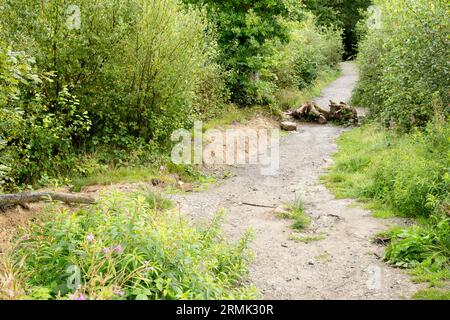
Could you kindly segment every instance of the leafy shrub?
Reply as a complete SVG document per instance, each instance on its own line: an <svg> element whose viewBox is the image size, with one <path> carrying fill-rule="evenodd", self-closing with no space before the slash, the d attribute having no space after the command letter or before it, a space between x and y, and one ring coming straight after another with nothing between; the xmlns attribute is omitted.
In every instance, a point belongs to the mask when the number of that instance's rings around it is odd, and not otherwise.
<svg viewBox="0 0 450 320"><path fill-rule="evenodd" d="M173 130L190 126L195 118L207 119L221 113L230 97L225 85L226 74L216 62L218 53L214 32L205 32L209 25L199 10L184 8L175 0L160 0L151 3L141 0L108 0L97 2L82 0L71 1L71 7L64 1L5 0L0 8L3 43L12 43L15 51L2 44L0 51L0 116L0 182L5 190L19 185L35 183L42 177L54 177L65 173L88 174L91 169L83 167L94 157L86 156L87 160L81 159L80 153L95 153L98 160L97 166L145 165L155 162L155 155L165 152L170 145L169 137ZM80 14L79 28L74 28L72 19L76 13Z"/></svg>
<svg viewBox="0 0 450 320"><path fill-rule="evenodd" d="M247 233L237 244L228 244L220 236L220 229L223 213L216 215L211 224L202 228L192 226L174 211L163 211L168 206L167 201L153 195L138 194L134 195L114 194L104 199L97 205L72 212L62 209L54 209L41 221L33 225L18 239L10 257L19 277L25 274L24 287L28 297L35 298L44 297L48 299L228 299L252 298L255 294L254 290L243 285L241 281L247 270L248 255L247 246L249 238ZM79 288L77 281L79 272Z"/></svg>
<svg viewBox="0 0 450 320"><path fill-rule="evenodd" d="M269 0L247 1L232 0L224 1L200 0L184 0L185 3L205 7L210 21L217 26L220 55L220 63L231 73L228 81L233 102L241 105L266 104L272 102L274 88L270 69L275 49L272 41L278 39L282 41L286 40L287 30L281 21L287 14L287 8L282 0Z"/></svg>
<svg viewBox="0 0 450 320"><path fill-rule="evenodd" d="M437 271L450 268L450 219L443 216L433 216L424 226L414 226L391 235L391 243L388 247L385 253L385 259L390 263L400 267L411 268L420 266L428 269L431 271Z"/></svg>
<svg viewBox="0 0 450 320"><path fill-rule="evenodd" d="M45 99L42 88L44 84L52 81L48 74L37 73L34 63L34 59L21 52L15 52L0 43L0 79L1 83L0 96L0 190L14 188L16 184L34 182L44 173L56 175L62 170L73 166L73 140L80 139L89 131L91 123L87 113L79 110L79 101L69 93L66 87L62 88L57 98L58 108Z"/></svg>
<svg viewBox="0 0 450 320"><path fill-rule="evenodd" d="M321 29L316 26L316 20L314 16L310 15L305 15L303 22L287 22L287 27L290 31L290 42L286 45L280 44L280 49L276 57L276 61L274 70L277 80L278 87L287 88L303 89L312 84L322 70L329 68L336 68L341 59L342 53L342 44L340 31L326 28Z"/></svg>
<svg viewBox="0 0 450 320"><path fill-rule="evenodd" d="M343 41L345 48L345 58L349 58L356 54L358 43L358 38L357 27L358 23L364 16L363 12L372 2L372 0L303 0L305 8L313 13L317 16L319 25L328 27L332 26L336 26L343 29Z"/></svg>
<svg viewBox="0 0 450 320"><path fill-rule="evenodd" d="M436 106L446 106L448 101L449 74L448 47L447 39L449 24L448 1L440 0L431 2L424 0L402 0L396 1L378 0L374 2L382 12L381 16L382 20L380 28L373 27L369 29L360 47L359 61L361 77L353 99L355 104L369 108L374 117L386 125L396 125L403 129L409 130L415 126L424 127L433 117L436 111ZM449 113L449 108L440 108L440 112L448 117Z"/></svg>
<svg viewBox="0 0 450 320"><path fill-rule="evenodd" d="M129 140L128 136L138 137L146 142L153 140L166 147L172 130L188 126L192 123L195 113L194 103L198 106L200 102L194 100L197 92L200 97L210 96L207 105L213 105L215 101L220 106L227 97L215 86L205 86L206 81L220 79L221 69L212 61L216 51L214 39L209 39L209 33L205 33L207 23L200 12L191 8L182 8L176 0L160 0L151 2L140 0L117 1L111 0L96 2L81 0L72 1L70 5L79 7L81 23L80 28L72 28L68 22L72 15L66 1L52 1L40 2L25 0L6 0L2 8L2 23L6 36L20 50L25 50L36 59L39 70L55 72L54 81L46 88L49 98L56 100L63 87L67 87L70 94L79 98L82 109L89 111L93 122L92 133L105 138L104 143L117 142L121 147ZM210 87L213 92L206 92Z"/></svg>
<svg viewBox="0 0 450 320"><path fill-rule="evenodd" d="M305 213L303 200L300 197L296 196L295 200L291 203L286 206L286 210L281 211L278 217L285 219L289 219L294 220L292 227L293 229L300 230L306 229L311 223L311 217Z"/></svg>

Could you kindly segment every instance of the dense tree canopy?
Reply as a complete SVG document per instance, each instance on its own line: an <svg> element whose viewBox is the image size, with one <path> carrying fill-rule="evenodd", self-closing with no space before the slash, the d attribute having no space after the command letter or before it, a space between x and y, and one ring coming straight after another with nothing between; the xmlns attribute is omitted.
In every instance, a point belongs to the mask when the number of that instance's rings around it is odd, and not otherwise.
<svg viewBox="0 0 450 320"><path fill-rule="evenodd" d="M269 68L274 48L269 45L271 40L276 39L287 41L288 30L282 22L282 17L286 16L288 12L283 0L235 0L225 1L203 0L184 0L188 3L193 3L200 6L206 6L209 18L215 25L218 31L218 40L222 56L222 61L228 69L234 70L230 79L234 101L243 104L262 103L258 91L260 90L257 79Z"/></svg>
<svg viewBox="0 0 450 320"><path fill-rule="evenodd" d="M364 16L364 12L372 2L372 0L304 0L304 5L318 17L318 21L320 24L328 26L333 25L343 28L344 36L344 42L346 53L346 57L350 57L356 54L358 37L356 28L357 24Z"/></svg>

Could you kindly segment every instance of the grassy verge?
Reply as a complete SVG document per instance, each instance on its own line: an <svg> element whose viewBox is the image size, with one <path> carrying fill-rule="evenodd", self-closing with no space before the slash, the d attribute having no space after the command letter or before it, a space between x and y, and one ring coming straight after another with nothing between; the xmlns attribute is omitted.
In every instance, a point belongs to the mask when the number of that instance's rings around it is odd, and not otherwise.
<svg viewBox="0 0 450 320"><path fill-rule="evenodd" d="M383 236L388 242L384 258L386 262L397 267L410 269L414 281L427 283L433 287L443 287L444 292L448 292L450 277L450 220L448 216L450 175L450 143L449 139L450 125L442 123L433 123L424 131L419 131L409 134L402 134L387 130L373 124L364 126L342 135L338 142L339 150L334 156L335 164L322 179L338 198L354 198L360 200L365 206L374 210L374 215L383 218L396 216L409 217L414 221L414 225L408 228L395 228L386 232Z"/></svg>
<svg viewBox="0 0 450 320"><path fill-rule="evenodd" d="M84 176L78 176L71 179L72 191L79 192L84 187L95 185L108 185L122 183L128 183L149 182L154 179L158 180L162 185L171 186L177 186L178 180L184 182L198 184L200 189L217 180L215 177L206 174L194 166L182 165L176 165L172 163L168 163L162 167L150 166L138 166L109 168L95 171L88 175Z"/></svg>
<svg viewBox="0 0 450 320"><path fill-rule="evenodd" d="M0 267L0 299L73 299L77 300L98 299L118 300L185 299L250 299L256 297L256 291L242 282L247 273L247 267L251 255L247 248L251 236L249 232L239 241L231 245L221 237L221 224L224 214L219 212L208 226L193 226L178 213L171 209L171 203L159 196L142 192L134 194L113 194L101 200L99 204L72 212L64 209L53 208L18 236L10 252L3 258Z"/></svg>

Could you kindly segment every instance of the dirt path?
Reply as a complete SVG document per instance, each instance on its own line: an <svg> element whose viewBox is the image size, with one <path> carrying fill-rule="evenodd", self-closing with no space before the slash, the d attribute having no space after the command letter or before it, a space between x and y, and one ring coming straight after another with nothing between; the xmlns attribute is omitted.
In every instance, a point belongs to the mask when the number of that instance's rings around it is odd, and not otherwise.
<svg viewBox="0 0 450 320"><path fill-rule="evenodd" d="M386 266L379 258L383 248L371 243L370 237L392 225L393 221L372 218L370 211L350 206L352 200L337 200L318 180L336 148L335 140L345 129L331 125L301 124L298 131L282 138L280 149L280 175L271 177L262 176L257 166L244 166L233 169L235 176L202 192L174 196L182 209L196 219L209 217L220 208L225 208L228 212L224 228L231 239L237 239L247 228L252 227L256 237L252 246L257 258L251 266L250 279L261 291L264 299L391 299L408 298L420 288L412 283L403 271ZM296 194L304 200L306 211L314 220L308 232L325 236L324 240L307 243L300 243L289 239L292 221L279 219L271 209L246 206L238 203L247 202L276 206L295 200ZM343 63L341 77L325 89L316 101L325 107L329 100L348 101L357 78L356 67L351 63Z"/></svg>

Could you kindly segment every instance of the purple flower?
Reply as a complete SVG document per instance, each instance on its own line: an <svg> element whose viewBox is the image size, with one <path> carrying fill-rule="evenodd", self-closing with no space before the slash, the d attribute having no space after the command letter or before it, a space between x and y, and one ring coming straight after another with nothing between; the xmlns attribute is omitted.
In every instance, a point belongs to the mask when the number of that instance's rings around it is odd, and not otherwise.
<svg viewBox="0 0 450 320"><path fill-rule="evenodd" d="M30 235L26 235L21 238L22 241L27 241L31 239Z"/></svg>
<svg viewBox="0 0 450 320"><path fill-rule="evenodd" d="M95 238L94 235L90 234L86 237L86 238L88 242L92 242L90 243L94 242Z"/></svg>
<svg viewBox="0 0 450 320"><path fill-rule="evenodd" d="M121 245L120 244L116 246L113 248L113 250L114 252L119 253L119 254L123 252L123 249Z"/></svg>
<svg viewBox="0 0 450 320"><path fill-rule="evenodd" d="M108 254L110 252L110 248L104 247L106 248L103 248L102 252L105 254Z"/></svg>
<svg viewBox="0 0 450 320"><path fill-rule="evenodd" d="M85 296L83 294L75 295L77 294L72 294L71 296L70 294L70 299L73 300L87 300Z"/></svg>
<svg viewBox="0 0 450 320"><path fill-rule="evenodd" d="M115 294L121 297L123 297L125 293L124 292L123 290L118 290L114 292Z"/></svg>
<svg viewBox="0 0 450 320"><path fill-rule="evenodd" d="M145 272L146 271L153 271L156 269L152 266L150 266L148 261L144 261Z"/></svg>

